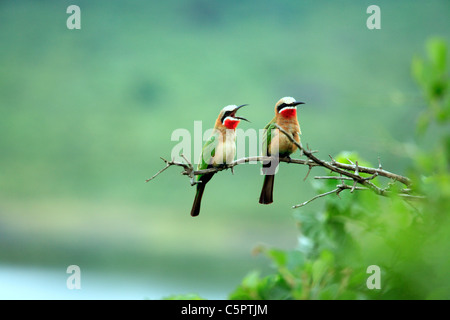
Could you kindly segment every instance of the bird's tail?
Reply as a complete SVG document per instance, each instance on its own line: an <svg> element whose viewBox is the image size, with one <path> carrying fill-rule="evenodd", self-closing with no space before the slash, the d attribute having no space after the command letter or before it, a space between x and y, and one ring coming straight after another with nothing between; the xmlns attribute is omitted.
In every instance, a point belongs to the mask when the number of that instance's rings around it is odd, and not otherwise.
<svg viewBox="0 0 450 320"><path fill-rule="evenodd" d="M259 203L262 204L271 204L273 201L274 178L278 167L279 161L277 157L268 162L263 164L262 168L262 172L264 175L264 180L263 185L260 196Z"/></svg>
<svg viewBox="0 0 450 320"><path fill-rule="evenodd" d="M201 183L199 184L197 184L197 189L195 197L191 211L191 216L196 217L194 216L198 216L200 212L201 202L203 194L205 188L205 184Z"/></svg>
<svg viewBox="0 0 450 320"><path fill-rule="evenodd" d="M273 202L273 195L274 179L275 175L265 175L262 189L259 201L260 204L269 204Z"/></svg>

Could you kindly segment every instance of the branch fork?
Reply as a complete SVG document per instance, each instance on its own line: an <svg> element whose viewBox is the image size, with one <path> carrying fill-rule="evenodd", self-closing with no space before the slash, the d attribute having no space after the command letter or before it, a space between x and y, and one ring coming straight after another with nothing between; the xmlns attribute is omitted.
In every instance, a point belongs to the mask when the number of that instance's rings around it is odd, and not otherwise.
<svg viewBox="0 0 450 320"><path fill-rule="evenodd" d="M315 196L309 200L291 207L296 208L302 207L317 199L334 193L338 196L343 190L350 190L351 194L356 190L369 190L381 196L390 196L394 194L390 189L396 182L402 183L405 187L395 194L403 198L412 200L423 199L425 197L411 194L411 180L407 177L390 172L383 169L381 163L380 158L378 158L378 168L373 168L360 166L357 161L354 162L347 158L349 164L337 162L330 154L330 161L325 161L318 158L313 154L318 152L317 150L311 151L308 145L305 149L302 144L294 139L292 135L276 124L274 125L293 143L299 148L302 157L304 155L307 159L278 158L279 162L299 164L308 166L307 174L303 180L305 181L314 167L322 167L331 171L340 176L315 176L314 179L333 179L341 182L332 190ZM229 169L234 175L234 167L238 165L250 162L264 162L271 161L274 157L266 156L255 156L238 159L228 164L218 167L213 167L202 170L195 170L191 162L182 154L184 162L170 161L160 157L167 165L144 182L150 182L171 166L178 166L183 168L181 174L189 177L191 186L202 182L200 181L195 181L195 176L210 173L214 173ZM371 181L378 177L384 177L391 180L386 188L380 188ZM362 177L360 173L372 174L368 177ZM353 185L347 185L345 181L352 181Z"/></svg>

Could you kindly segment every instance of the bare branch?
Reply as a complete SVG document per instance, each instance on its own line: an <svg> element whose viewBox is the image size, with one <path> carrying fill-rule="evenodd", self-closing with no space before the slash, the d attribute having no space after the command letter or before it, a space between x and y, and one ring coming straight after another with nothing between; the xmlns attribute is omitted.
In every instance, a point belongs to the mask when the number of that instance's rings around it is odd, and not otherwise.
<svg viewBox="0 0 450 320"><path fill-rule="evenodd" d="M317 195L312 198L311 199L304 202L300 204L293 206L292 205L292 209L298 208L306 205L316 199L322 197L326 196L333 193L336 193L341 189L337 188L335 189L330 191L322 194Z"/></svg>
<svg viewBox="0 0 450 320"><path fill-rule="evenodd" d="M310 199L300 204L296 205L292 207L293 209L298 208L304 206L309 203L318 198L326 196L331 194L336 193L337 196L339 196L339 193L347 189L352 189L354 188L344 184L341 184L336 186L337 188L333 190L317 195ZM368 188L360 187L355 187L354 191L355 190L368 190Z"/></svg>
<svg viewBox="0 0 450 320"><path fill-rule="evenodd" d="M193 167L191 163L184 155L185 154L181 154L181 156L186 162L190 168L194 168Z"/></svg>
<svg viewBox="0 0 450 320"><path fill-rule="evenodd" d="M291 142L295 144L298 148L302 150L306 157L313 161L318 165L326 168L330 170L352 178L357 181L357 182L367 186L372 187L370 184L366 183L365 179L358 175L352 173L344 170L347 170L355 172L357 168L353 165L344 164L334 161L331 163L326 162L317 158L309 151L303 148L303 146L292 137L292 135L287 132L282 128L276 124L275 125L282 133L286 135ZM396 180L408 186L411 184L410 179L381 169L377 169L358 166L358 171L361 172L373 174L376 172L380 175ZM381 189L377 190L376 188L373 188L375 192L379 193Z"/></svg>
<svg viewBox="0 0 450 320"><path fill-rule="evenodd" d="M314 179L325 179L342 180L353 180L352 178L339 176L315 176Z"/></svg>
<svg viewBox="0 0 450 320"><path fill-rule="evenodd" d="M329 154L331 161L325 161L318 158L314 155L318 150L311 151L308 145L305 149L301 143L296 141L292 135L276 124L274 125L293 143L297 146L300 151L301 156L305 155L306 159L291 159L290 157L278 158L278 162L293 163L308 166L308 171L304 179L305 181L310 173L313 167L322 167L340 175L338 176L316 176L315 179L327 179L340 180L341 184L337 185L335 189L325 193L317 195L311 199L293 207L298 208L303 206L318 198L326 196L334 193L338 196L343 190L348 190L352 193L356 190L370 190L381 196L390 196L395 194L408 200L419 200L425 198L422 196L412 195L411 180L408 178L382 169L380 158L378 156L378 168L373 168L360 166L358 162L347 159L350 164L338 162ZM170 161L160 158L165 162L165 166L150 178L145 181L148 182L154 179L171 166L178 166L183 168L181 174L189 176L191 186L202 182L194 180L196 176L211 173L216 173L230 168L234 175L234 167L241 164L252 162L260 162L264 163L275 159L269 156L259 156L245 157L226 164L201 170L195 170L193 165L183 154L181 156L185 162ZM379 176L391 179L386 188L380 188L371 181ZM397 192L391 192L390 187L397 182L401 182L406 187ZM362 177L360 173L372 174L368 177ZM346 185L344 181L353 181L353 185Z"/></svg>
<svg viewBox="0 0 450 320"><path fill-rule="evenodd" d="M378 176L378 174L376 171L372 176L364 178L366 180L371 180Z"/></svg>
<svg viewBox="0 0 450 320"><path fill-rule="evenodd" d="M379 168L372 168L361 166L359 166L359 172L364 173L373 174L377 173L378 175L398 181L403 184L407 186L411 186L411 181L409 178L396 174L390 172ZM356 169L354 165L345 164L343 163L335 162L334 165L339 168L347 170L354 171Z"/></svg>
<svg viewBox="0 0 450 320"><path fill-rule="evenodd" d="M166 166L150 178L144 181L147 182L148 182L154 179L155 178L169 167L175 165L175 166L179 166L183 167L187 172L189 170L189 166L185 164L173 161L169 161L161 157L160 157L166 164Z"/></svg>
<svg viewBox="0 0 450 320"><path fill-rule="evenodd" d="M162 169L160 170L150 178L144 181L147 182L148 182L154 179L155 178L164 171L172 165L167 161L168 160L162 159L166 162L166 166Z"/></svg>
<svg viewBox="0 0 450 320"><path fill-rule="evenodd" d="M331 163L333 164L337 162L335 160L329 153L330 160L331 158Z"/></svg>
<svg viewBox="0 0 450 320"><path fill-rule="evenodd" d="M359 172L358 161L356 161L356 164L355 175L359 176ZM358 181L354 180L353 185L350 192L353 193L356 187L357 182ZM349 158L348 160L350 161ZM352 163L353 165L353 162Z"/></svg>
<svg viewBox="0 0 450 320"><path fill-rule="evenodd" d="M307 177L308 177L310 172L311 172L312 167L310 164L309 169L304 179L302 180L305 181L306 181Z"/></svg>
<svg viewBox="0 0 450 320"><path fill-rule="evenodd" d="M336 166L337 162L334 165L319 159L313 155L310 151L303 148L302 144L296 141L292 136L292 135L287 132L277 124L274 125L284 134L288 137L288 139L304 152L305 156L320 166L324 167L334 172L336 172L349 177L359 183L367 186L371 188L380 195L384 195L382 191L378 188L373 188L373 184L369 184L369 182L364 180L362 177L357 174L352 173L344 170ZM355 167L354 171L358 169Z"/></svg>

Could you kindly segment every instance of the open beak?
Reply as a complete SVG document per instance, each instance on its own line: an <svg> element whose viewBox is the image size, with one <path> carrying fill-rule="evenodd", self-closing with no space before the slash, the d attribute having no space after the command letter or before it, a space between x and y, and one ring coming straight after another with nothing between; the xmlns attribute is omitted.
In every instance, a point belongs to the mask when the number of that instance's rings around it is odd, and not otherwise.
<svg viewBox="0 0 450 320"><path fill-rule="evenodd" d="M238 110L243 107L248 105L249 104L245 104L241 105L235 108L232 114L232 118L233 117L237 119L242 120L249 122L251 122L245 118L241 117L239 117L235 116L237 110Z"/></svg>
<svg viewBox="0 0 450 320"><path fill-rule="evenodd" d="M241 108L248 105L249 104L244 104L239 106L238 106L234 109L234 113Z"/></svg>
<svg viewBox="0 0 450 320"><path fill-rule="evenodd" d="M249 122L251 122L245 118L241 117L234 116L234 118L242 120Z"/></svg>

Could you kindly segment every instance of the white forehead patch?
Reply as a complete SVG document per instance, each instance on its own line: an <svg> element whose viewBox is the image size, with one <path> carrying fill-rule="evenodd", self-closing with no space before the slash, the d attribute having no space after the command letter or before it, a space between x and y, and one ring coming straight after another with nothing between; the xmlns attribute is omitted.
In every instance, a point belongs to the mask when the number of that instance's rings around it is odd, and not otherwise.
<svg viewBox="0 0 450 320"><path fill-rule="evenodd" d="M296 102L296 100L292 97L284 97L280 100L282 100L282 103L289 104L294 103L292 102Z"/></svg>
<svg viewBox="0 0 450 320"><path fill-rule="evenodd" d="M235 105L229 105L225 106L222 110L224 112L228 111L232 111L236 109L238 107Z"/></svg>

